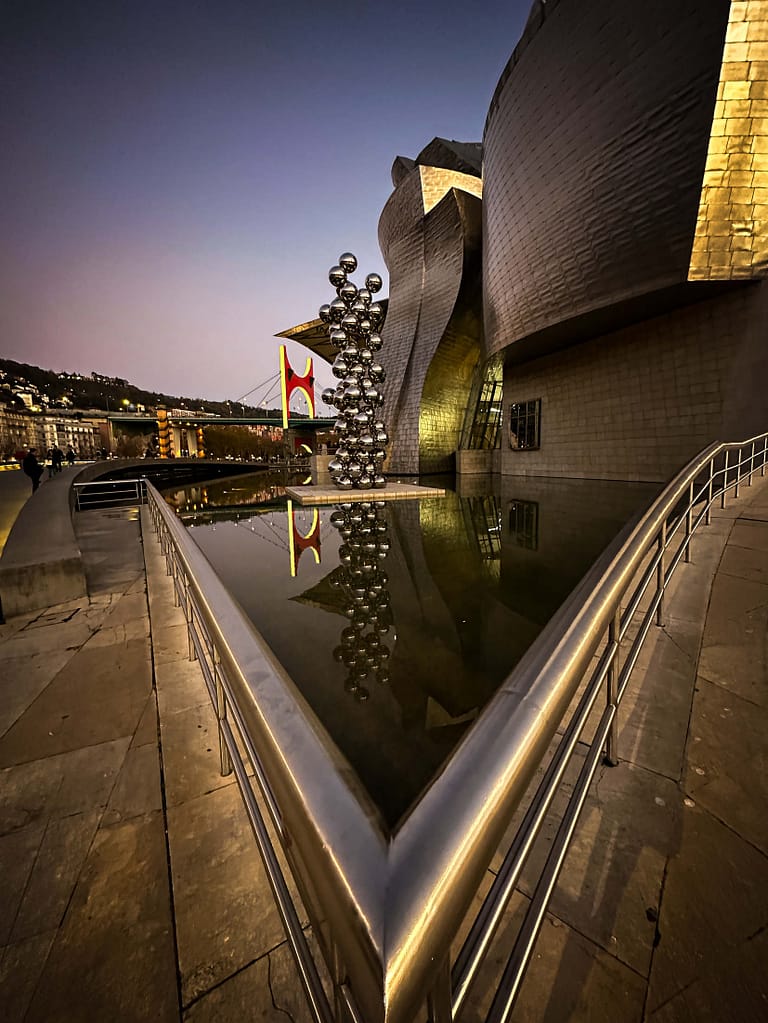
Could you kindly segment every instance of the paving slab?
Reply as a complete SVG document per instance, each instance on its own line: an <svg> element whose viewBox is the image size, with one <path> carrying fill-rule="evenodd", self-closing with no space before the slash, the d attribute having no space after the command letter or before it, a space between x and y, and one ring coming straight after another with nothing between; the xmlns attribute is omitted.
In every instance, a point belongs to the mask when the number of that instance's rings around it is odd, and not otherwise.
<svg viewBox="0 0 768 1023"><path fill-rule="evenodd" d="M200 706L202 704L210 705L210 697L202 676L200 664L196 661L189 661L186 656L181 659L161 661L155 664L155 674L159 706L162 713L176 713Z"/></svg>
<svg viewBox="0 0 768 1023"><path fill-rule="evenodd" d="M161 790L159 752L156 744L150 743L131 747L127 752L102 819L102 826L117 824L153 812L162 810L162 794Z"/></svg>
<svg viewBox="0 0 768 1023"><path fill-rule="evenodd" d="M284 936L280 920L265 879L261 863L236 784L230 783L224 787L168 809L168 825L183 1002L184 1006L282 942Z"/></svg>
<svg viewBox="0 0 768 1023"><path fill-rule="evenodd" d="M0 950L0 1003L4 1023L23 1023L30 1003L38 984L52 945L58 932L56 928L20 942Z"/></svg>
<svg viewBox="0 0 768 1023"><path fill-rule="evenodd" d="M134 734L152 686L150 653L144 640L132 640L111 646L84 646L68 662L27 711L0 740L0 767L15 764Z"/></svg>
<svg viewBox="0 0 768 1023"><path fill-rule="evenodd" d="M50 623L33 618L0 644L0 663L5 660L26 656L38 656L42 654L79 650L90 638L96 630L96 626L87 623L82 615L74 615L69 620L59 623Z"/></svg>
<svg viewBox="0 0 768 1023"><path fill-rule="evenodd" d="M149 743L157 744L158 738L158 718L156 694L154 690L148 697L138 725L131 741L131 747L137 747Z"/></svg>
<svg viewBox="0 0 768 1023"><path fill-rule="evenodd" d="M49 822L44 833L12 927L9 943L16 943L60 925L94 837L101 815L97 810L86 813L76 814Z"/></svg>
<svg viewBox="0 0 768 1023"><path fill-rule="evenodd" d="M35 655L28 654L3 660L0 675L0 736L4 735L12 725L16 722L76 652L71 650L59 650L43 654Z"/></svg>
<svg viewBox="0 0 768 1023"><path fill-rule="evenodd" d="M0 889L0 947L7 944L39 850L45 831L45 824L39 824L18 830L0 837L0 875L4 879Z"/></svg>
<svg viewBox="0 0 768 1023"><path fill-rule="evenodd" d="M86 862L65 919L52 948L25 1019L27 1023L49 1023L53 1021L118 1020L122 1023L144 1023L148 1020L171 1023L179 1018L171 911L166 866L166 849L162 814L156 813L100 830Z"/></svg>
<svg viewBox="0 0 768 1023"><path fill-rule="evenodd" d="M209 701L174 713L161 714L161 729L167 806L173 807L222 787L232 785L234 776L221 776L218 730L217 720L211 705Z"/></svg>
<svg viewBox="0 0 768 1023"><path fill-rule="evenodd" d="M768 701L761 707L701 678L697 682L697 694L691 724L691 739L683 783L686 791L696 802L768 856L768 752L766 741L768 734Z"/></svg>
<svg viewBox="0 0 768 1023"><path fill-rule="evenodd" d="M648 996L649 1015L698 980L704 980L713 988L720 987L721 1002L710 1018L718 1021L727 1004L724 997L729 975L727 956L733 951L744 947L766 928L768 921L768 858L706 811L695 805L684 807L679 843L669 862L658 924L660 937L655 951ZM752 984L764 987L766 974L764 967L752 977ZM733 1012L742 1011L742 1021L765 1018L748 1014L743 1006L732 1006Z"/></svg>
<svg viewBox="0 0 768 1023"><path fill-rule="evenodd" d="M765 638L768 633L768 584L722 574L717 576L712 592L711 606L698 664L698 675L757 705L768 706L768 687L765 683L766 664Z"/></svg>
<svg viewBox="0 0 768 1023"><path fill-rule="evenodd" d="M646 1017L648 1023L698 1023L708 1020L724 1023L758 1023L768 1018L768 931L764 929L755 935L720 953L717 971L703 972L691 983Z"/></svg>
<svg viewBox="0 0 768 1023"><path fill-rule="evenodd" d="M293 958L287 944L283 943L271 952L237 973L226 982L208 993L186 1010L183 1017L185 1023L231 1023L235 1020L292 1021L296 1023L311 1023L312 1017L302 990L298 985Z"/></svg>
<svg viewBox="0 0 768 1023"><path fill-rule="evenodd" d="M46 824L50 821L92 809L104 809L121 768L129 742L126 737L113 741L15 765L0 772L0 834L6 834L39 823Z"/></svg>

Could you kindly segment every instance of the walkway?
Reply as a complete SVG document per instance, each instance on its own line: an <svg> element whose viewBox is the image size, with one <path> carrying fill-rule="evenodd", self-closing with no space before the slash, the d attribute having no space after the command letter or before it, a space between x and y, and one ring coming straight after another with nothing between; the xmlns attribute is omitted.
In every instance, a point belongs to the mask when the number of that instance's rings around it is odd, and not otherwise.
<svg viewBox="0 0 768 1023"><path fill-rule="evenodd" d="M215 723L197 666L187 660L187 640L151 530L135 510L82 513L75 519L89 583L90 598L11 619L0 631L0 1019L5 1023L53 1021L216 1021L308 1019L235 784L219 775ZM768 479L759 481L695 537L692 564L680 567L665 626L643 652L643 668L622 705L621 764L601 772L562 875L514 1017L520 1021L700 1021L755 1023L768 1017L768 776L768 678L765 665L768 612ZM487 998L479 996L461 1018L476 1023ZM507 949L511 926L498 940L497 963ZM518 905L530 891L523 878Z"/></svg>

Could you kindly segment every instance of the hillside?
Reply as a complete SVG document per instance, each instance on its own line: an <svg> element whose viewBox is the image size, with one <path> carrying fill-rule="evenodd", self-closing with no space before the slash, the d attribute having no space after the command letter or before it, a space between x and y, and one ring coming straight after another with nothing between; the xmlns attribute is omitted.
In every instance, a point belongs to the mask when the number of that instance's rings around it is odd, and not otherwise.
<svg viewBox="0 0 768 1023"><path fill-rule="evenodd" d="M0 358L0 381L11 386L0 389L0 402L19 408L24 408L24 402L17 396L19 392L27 391L49 400L41 405L48 408L98 409L114 412L122 409L128 403L134 406L143 405L149 410L161 405L171 408L188 408L192 411L204 411L224 416L236 415L281 417L280 409L266 409L236 402L216 402L198 397L194 398L147 391L119 378L111 378L93 373L89 376L61 373L28 364Z"/></svg>

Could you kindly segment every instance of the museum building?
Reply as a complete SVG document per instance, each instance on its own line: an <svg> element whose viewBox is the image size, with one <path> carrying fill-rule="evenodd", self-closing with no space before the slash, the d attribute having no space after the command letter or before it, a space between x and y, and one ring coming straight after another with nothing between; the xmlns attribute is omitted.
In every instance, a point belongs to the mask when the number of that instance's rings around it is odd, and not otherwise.
<svg viewBox="0 0 768 1023"><path fill-rule="evenodd" d="M536 0L520 40L499 80L488 112L482 145L435 139L414 159L396 157L392 170L394 188L379 221L379 240L391 281L381 357L387 371L384 414L391 433L388 472L420 474L448 471L662 481L713 440L741 440L766 429L768 214L768 2L764 0L649 0L641 6L633 0ZM309 323L283 334L307 342Z"/></svg>

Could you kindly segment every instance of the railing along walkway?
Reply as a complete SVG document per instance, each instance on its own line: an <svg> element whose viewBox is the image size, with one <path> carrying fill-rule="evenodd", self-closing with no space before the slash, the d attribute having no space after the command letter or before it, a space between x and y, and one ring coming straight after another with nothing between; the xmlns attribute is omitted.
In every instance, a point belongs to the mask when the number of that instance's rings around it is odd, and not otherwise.
<svg viewBox="0 0 768 1023"><path fill-rule="evenodd" d="M420 1018L425 1002L433 1023L453 1020L463 1009L578 744L588 750L486 1018L489 1023L509 1020L550 899L598 766L618 759L617 712L650 629L664 621L665 594L678 567L690 559L690 546L697 529L709 523L713 503L724 505L766 467L768 434L737 444L713 444L681 471L646 512L617 538L554 617L481 716L440 777L394 835L383 834L361 795L348 789L345 763L318 735L318 726L295 701L289 680L157 491L147 484L149 508L188 628L190 658L198 658L219 723L222 773L234 771L315 1020L385 1020L401 1023ZM460 951L451 963L450 947L508 823L525 796L528 808ZM331 1006L302 930L267 824L278 837L320 944L334 988ZM527 788L559 733L559 739L532 798ZM605 704L593 734L584 733L601 693Z"/></svg>

